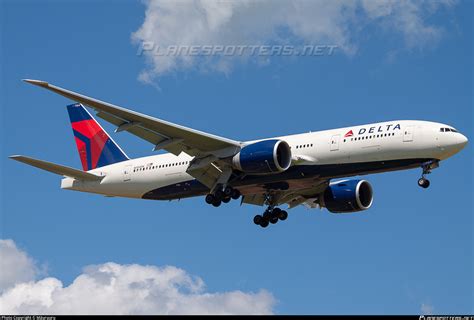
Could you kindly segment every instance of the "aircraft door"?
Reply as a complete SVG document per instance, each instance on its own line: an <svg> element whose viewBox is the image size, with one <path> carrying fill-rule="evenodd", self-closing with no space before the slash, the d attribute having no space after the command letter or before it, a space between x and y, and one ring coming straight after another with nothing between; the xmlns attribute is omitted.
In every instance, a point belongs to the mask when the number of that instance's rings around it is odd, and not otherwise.
<svg viewBox="0 0 474 320"><path fill-rule="evenodd" d="M412 142L413 140L413 126L409 126L405 128L404 132L403 141L406 142Z"/></svg>
<svg viewBox="0 0 474 320"><path fill-rule="evenodd" d="M131 180L132 165L131 167L131 165L127 165L124 167L123 174L123 181L126 182Z"/></svg>
<svg viewBox="0 0 474 320"><path fill-rule="evenodd" d="M330 151L335 151L339 150L339 145L340 135L335 135L331 137L330 146Z"/></svg>

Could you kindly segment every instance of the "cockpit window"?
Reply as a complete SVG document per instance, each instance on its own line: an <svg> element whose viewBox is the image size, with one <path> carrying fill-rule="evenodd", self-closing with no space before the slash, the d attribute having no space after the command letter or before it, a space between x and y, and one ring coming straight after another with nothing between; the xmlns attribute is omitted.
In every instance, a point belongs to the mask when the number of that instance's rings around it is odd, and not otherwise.
<svg viewBox="0 0 474 320"><path fill-rule="evenodd" d="M452 128L440 128L440 132L455 132L457 133L458 131L456 129Z"/></svg>

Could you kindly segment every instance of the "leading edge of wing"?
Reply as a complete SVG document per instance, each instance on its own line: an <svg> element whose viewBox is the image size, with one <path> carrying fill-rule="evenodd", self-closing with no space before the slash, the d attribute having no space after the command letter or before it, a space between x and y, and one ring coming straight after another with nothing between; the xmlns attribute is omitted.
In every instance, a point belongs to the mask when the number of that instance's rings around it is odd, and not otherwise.
<svg viewBox="0 0 474 320"><path fill-rule="evenodd" d="M83 103L94 109L119 116L122 114L125 120L127 114L152 121L162 125L174 128L180 130L212 139L225 143L231 146L239 147L241 144L237 141L204 132L183 126L176 124L140 113L121 107L96 99L59 87L51 84L45 81L29 79L22 79L26 82L49 90L75 101Z"/></svg>

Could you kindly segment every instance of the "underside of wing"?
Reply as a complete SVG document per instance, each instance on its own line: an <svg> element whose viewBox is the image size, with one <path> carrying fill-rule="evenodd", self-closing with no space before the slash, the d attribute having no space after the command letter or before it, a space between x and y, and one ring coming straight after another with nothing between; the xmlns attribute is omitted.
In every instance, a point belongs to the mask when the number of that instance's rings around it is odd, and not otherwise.
<svg viewBox="0 0 474 320"><path fill-rule="evenodd" d="M318 197L325 189L330 184L328 180L323 179L321 180L316 180L308 181L308 185L304 186L290 188L287 190L267 190L263 185L260 189L256 186L247 187L251 189L242 188L241 191L243 195L242 203L262 206L266 205L270 202L277 206L287 204L289 209L302 205L303 205L309 208L315 208L319 207Z"/></svg>

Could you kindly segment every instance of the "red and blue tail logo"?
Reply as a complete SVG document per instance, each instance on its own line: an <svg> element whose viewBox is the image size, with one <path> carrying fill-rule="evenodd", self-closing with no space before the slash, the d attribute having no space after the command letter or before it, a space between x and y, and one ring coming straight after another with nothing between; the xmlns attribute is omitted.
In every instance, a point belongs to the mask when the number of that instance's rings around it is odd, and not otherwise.
<svg viewBox="0 0 474 320"><path fill-rule="evenodd" d="M84 107L80 104L73 104L67 106L68 111L77 147L84 171L91 170L100 167L118 162L124 161L129 159L126 155L102 128Z"/></svg>

